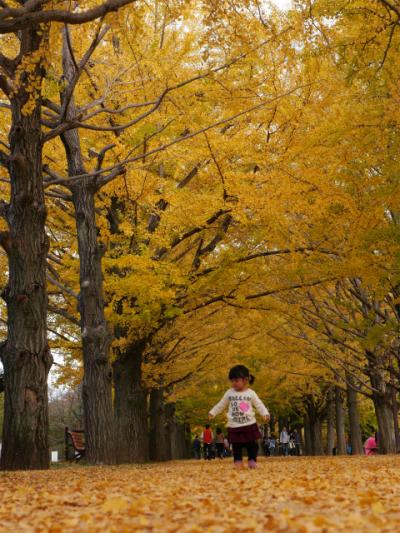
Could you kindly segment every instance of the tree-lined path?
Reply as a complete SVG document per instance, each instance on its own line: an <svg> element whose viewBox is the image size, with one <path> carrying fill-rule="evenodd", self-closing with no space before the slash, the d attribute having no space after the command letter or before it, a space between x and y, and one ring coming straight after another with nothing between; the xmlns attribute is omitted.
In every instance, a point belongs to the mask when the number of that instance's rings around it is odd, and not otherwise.
<svg viewBox="0 0 400 533"><path fill-rule="evenodd" d="M118 530L119 519L145 529L171 513L171 523L197 518L187 511L196 507L204 527L213 510L224 513L224 527L256 529L269 521L272 529L293 527L296 520L306 528L330 527L334 518L345 529L392 526L398 518L391 502L398 492L400 357L400 113L400 0L295 0L284 10L260 0L84 0L0 0L0 386L1 470L9 529L29 515L44 519L51 500L64 523L43 526L71 529L102 518ZM284 452L291 442L283 427L297 436L295 449L307 456L359 456L344 458L271 460L250 478L248 472L236 473L246 490L242 495L227 464L166 463L191 456L190 442L202 431L210 409L226 392L228 370L239 363L256 376L255 390L270 412L262 410L264 437L285 435ZM80 446L87 468L50 470L51 450L63 458L66 425L85 437ZM202 491L207 476L211 486L225 486L219 501ZM361 458L367 437L377 458ZM128 499L143 482L142 500ZM278 494L268 515L269 492ZM185 503L168 499L175 489ZM223 418L215 419L212 430L225 426ZM253 505L254 515L245 517L245 505ZM151 460L165 463L142 468ZM154 508L159 493L161 511Z"/></svg>

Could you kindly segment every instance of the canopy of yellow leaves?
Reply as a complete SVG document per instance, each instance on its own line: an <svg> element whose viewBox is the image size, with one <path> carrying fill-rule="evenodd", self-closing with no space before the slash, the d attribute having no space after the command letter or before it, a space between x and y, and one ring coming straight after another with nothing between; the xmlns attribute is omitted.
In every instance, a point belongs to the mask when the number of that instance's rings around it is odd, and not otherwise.
<svg viewBox="0 0 400 533"><path fill-rule="evenodd" d="M161 465L133 466L113 468L93 468L77 467L47 472L23 472L0 474L0 532L15 531L22 532L43 531L60 532L91 531L126 532L130 531L197 532L262 532L267 531L314 532L355 531L359 532L398 531L400 524L398 502L400 495L400 458L394 457L350 458L276 458L259 460L259 469L255 471L234 471L230 460L209 463L199 462L173 462Z"/></svg>

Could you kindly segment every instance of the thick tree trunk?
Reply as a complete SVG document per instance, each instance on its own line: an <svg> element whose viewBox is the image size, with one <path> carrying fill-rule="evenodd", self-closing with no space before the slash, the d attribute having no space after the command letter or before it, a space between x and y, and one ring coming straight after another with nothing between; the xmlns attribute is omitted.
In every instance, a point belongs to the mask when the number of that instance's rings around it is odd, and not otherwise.
<svg viewBox="0 0 400 533"><path fill-rule="evenodd" d="M312 454L311 432L310 423L309 416L308 418L307 414L304 418L304 455L309 456L313 455Z"/></svg>
<svg viewBox="0 0 400 533"><path fill-rule="evenodd" d="M143 341L127 348L125 352L117 357L114 363L114 386L115 390L114 411L116 437L117 463L136 462L140 463L148 460L148 428L147 395L142 383L142 356L146 343Z"/></svg>
<svg viewBox="0 0 400 533"><path fill-rule="evenodd" d="M311 403L307 403L306 407L307 411L307 415L306 419L309 427L309 434L310 442L309 446L311 455L315 456L324 455L324 450L323 446L322 433L321 414L316 406Z"/></svg>
<svg viewBox="0 0 400 533"><path fill-rule="evenodd" d="M75 214L80 264L80 286L79 307L81 324L84 370L82 391L86 448L86 459L93 464L105 463L110 464L115 463L115 450L113 424L112 391L112 373L109 356L111 340L111 335L104 315L103 278L101 262L104 248L98 241L98 233L96 225L95 200L96 188L92 177L73 181L71 188ZM72 130L61 135L66 153L69 175L73 176L85 173L78 130ZM63 60L64 78L69 81L74 77L75 71L66 40L66 31L64 27ZM74 115L74 101L70 100L67 115Z"/></svg>
<svg viewBox="0 0 400 533"><path fill-rule="evenodd" d="M75 209L79 256L80 260L80 295L79 306L81 323L84 369L82 392L84 412L84 423L86 443L86 456L88 461L94 464L98 463L115 464L115 450L113 424L112 391L112 373L109 355L111 340L111 335L104 315L103 280L101 261L103 250L97 239L97 230L95 220L95 203L94 198L95 192L89 184L79 183L71 187Z"/></svg>
<svg viewBox="0 0 400 533"><path fill-rule="evenodd" d="M186 442L186 425L182 423L175 419L173 424L171 428L171 459L183 459L187 457Z"/></svg>
<svg viewBox="0 0 400 533"><path fill-rule="evenodd" d="M400 452L400 438L399 423L398 418L399 412L397 396L397 389L393 383L392 381L391 388L391 402L392 406L393 420L395 436L396 448L396 452Z"/></svg>
<svg viewBox="0 0 400 533"><path fill-rule="evenodd" d="M191 427L189 423L185 421L184 425L185 439L185 454L184 458L189 459L191 456L191 442L192 438L191 431Z"/></svg>
<svg viewBox="0 0 400 533"><path fill-rule="evenodd" d="M15 93L10 97L12 126L9 137L10 155L8 161L11 189L10 203L5 210L9 231L0 235L1 244L7 253L9 264L9 282L2 295L7 305L8 317L8 337L1 347L1 356L4 367L5 396L4 401L4 422L2 443L1 468L6 470L25 469L44 469L49 467L48 428L48 401L47 380L52 361L48 345L46 320L47 314L46 261L49 244L45 231L46 211L43 188L40 110L40 96L32 86L40 87L44 72L43 67L39 64L30 71L30 79L24 79L22 74L14 89ZM30 28L20 33L21 46L25 54L40 57L39 49L43 38Z"/></svg>
<svg viewBox="0 0 400 533"><path fill-rule="evenodd" d="M335 405L332 388L330 388L328 394L328 398L327 421L327 455L333 455L333 449L335 445Z"/></svg>
<svg viewBox="0 0 400 533"><path fill-rule="evenodd" d="M396 453L396 443L393 420L393 415L390 395L385 396L374 393L373 396L373 401L378 424L378 445L380 453L385 454Z"/></svg>
<svg viewBox="0 0 400 533"><path fill-rule="evenodd" d="M367 356L370 369L369 375L371 384L374 390L372 397L378 424L378 447L380 453L385 454L396 453L396 442L393 419L391 387L386 381L385 371L381 371L376 358L374 354L367 352Z"/></svg>
<svg viewBox="0 0 400 533"><path fill-rule="evenodd" d="M317 417L311 421L310 429L311 439L312 455L317 456L324 455L323 443L322 434L322 427L321 420Z"/></svg>
<svg viewBox="0 0 400 533"><path fill-rule="evenodd" d="M357 393L348 383L347 388L347 403L349 420L350 440L353 455L359 455L363 453L362 438L361 432L359 411L358 408Z"/></svg>
<svg viewBox="0 0 400 533"><path fill-rule="evenodd" d="M335 399L336 421L337 451L337 455L345 455L347 452L346 448L345 425L345 420L344 409L343 405L342 392L340 388L336 386L335 389Z"/></svg>
<svg viewBox="0 0 400 533"><path fill-rule="evenodd" d="M164 402L164 392L163 388L158 388L156 389L152 389L150 396L149 410L150 420L149 445L150 459L154 461L165 461L169 459L168 452L170 446L168 442L169 436L167 430L166 406Z"/></svg>
<svg viewBox="0 0 400 533"><path fill-rule="evenodd" d="M175 414L175 404L171 403L165 403L166 421L166 443L167 447L166 454L168 460L172 459L172 446L174 427L176 423Z"/></svg>

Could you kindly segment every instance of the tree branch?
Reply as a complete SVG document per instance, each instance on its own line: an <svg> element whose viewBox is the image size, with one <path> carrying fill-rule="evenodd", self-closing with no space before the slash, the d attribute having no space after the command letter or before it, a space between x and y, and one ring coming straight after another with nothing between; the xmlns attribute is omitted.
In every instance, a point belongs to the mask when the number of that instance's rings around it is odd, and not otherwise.
<svg viewBox="0 0 400 533"><path fill-rule="evenodd" d="M106 0L103 4L87 10L75 12L62 10L52 10L42 11L38 10L44 2L43 0L29 0L20 8L6 8L0 11L0 34L13 33L31 27L35 27L42 23L59 22L70 24L82 24L106 16L109 12L116 11L121 8L137 1L138 0Z"/></svg>

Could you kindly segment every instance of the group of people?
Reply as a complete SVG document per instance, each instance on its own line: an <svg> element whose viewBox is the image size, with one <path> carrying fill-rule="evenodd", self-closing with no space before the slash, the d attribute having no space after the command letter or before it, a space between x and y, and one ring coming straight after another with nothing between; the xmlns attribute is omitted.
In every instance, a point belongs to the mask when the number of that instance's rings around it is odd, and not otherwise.
<svg viewBox="0 0 400 533"><path fill-rule="evenodd" d="M230 445L228 440L222 432L221 428L217 428L216 431L215 436L209 424L207 424L204 429L202 434L202 438L200 439L199 435L196 435L193 442L193 451L195 459L200 459L203 453L204 459L209 460L217 458L221 459L230 455Z"/></svg>
<svg viewBox="0 0 400 533"><path fill-rule="evenodd" d="M208 460L218 458L230 457L232 453L232 447L228 439L219 427L216 430L215 435L208 423L204 429L201 436L195 435L193 442L193 452L194 458L198 459L203 458ZM264 454L267 457L278 455L289 456L301 456L301 436L299 430L288 431L285 426L280 433L279 439L276 438L274 434L264 436L261 441Z"/></svg>
<svg viewBox="0 0 400 533"><path fill-rule="evenodd" d="M218 458L230 457L232 453L232 447L227 438L219 427L216 430L215 435L208 423L202 432L202 436L196 435L193 441L193 454L196 459L201 459L202 457L207 460ZM285 426L280 433L279 440L274 434L266 435L262 438L262 448L266 457L279 455L288 456L298 456L302 455L301 439L301 433L296 429L288 432ZM378 454L378 438L376 432L366 440L363 447L365 455L374 455ZM346 450L348 455L352 453L351 445L347 442ZM337 452L336 446L332 451L335 456Z"/></svg>
<svg viewBox="0 0 400 533"><path fill-rule="evenodd" d="M263 438L263 448L266 456L280 455L287 456L301 456L301 433L296 429L288 431L286 427L283 427L278 440L276 438L274 434L272 434Z"/></svg>

